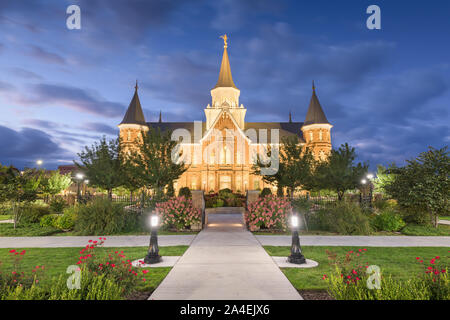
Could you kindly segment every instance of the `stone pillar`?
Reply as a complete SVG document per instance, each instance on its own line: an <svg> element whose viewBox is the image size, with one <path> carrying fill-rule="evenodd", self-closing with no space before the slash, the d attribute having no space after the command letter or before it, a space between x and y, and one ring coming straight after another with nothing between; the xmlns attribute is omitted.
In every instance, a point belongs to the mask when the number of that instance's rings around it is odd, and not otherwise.
<svg viewBox="0 0 450 320"><path fill-rule="evenodd" d="M195 208L199 208L201 211L201 215L202 219L200 224L193 226L191 226L191 229L196 231L200 230L204 227L203 226L207 224L207 220L205 216L205 208L204 191L200 190L193 190L192 192L191 190L192 196L192 201L193 205Z"/></svg>
<svg viewBox="0 0 450 320"><path fill-rule="evenodd" d="M249 203L256 201L259 197L260 191L256 190L248 190L247 193L247 205L248 207Z"/></svg>

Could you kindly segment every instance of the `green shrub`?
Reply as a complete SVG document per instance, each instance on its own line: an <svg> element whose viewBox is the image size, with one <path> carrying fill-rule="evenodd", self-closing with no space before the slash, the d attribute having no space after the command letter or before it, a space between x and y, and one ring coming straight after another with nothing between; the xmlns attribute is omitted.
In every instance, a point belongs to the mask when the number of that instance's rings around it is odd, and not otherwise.
<svg viewBox="0 0 450 320"><path fill-rule="evenodd" d="M39 223L41 227L55 227L57 218L57 216L50 214L51 215L46 215L41 218Z"/></svg>
<svg viewBox="0 0 450 320"><path fill-rule="evenodd" d="M214 204L213 205L214 208L221 207L223 207L225 202L221 198L217 198Z"/></svg>
<svg viewBox="0 0 450 320"><path fill-rule="evenodd" d="M34 283L31 287L20 286L10 287L6 287L0 291L0 300L119 300L123 299L123 287L118 284L115 280L108 278L105 274L101 275L95 275L94 273L81 269L81 275L80 289L67 289L67 282L69 275L62 275L58 278L53 278L50 284L38 284Z"/></svg>
<svg viewBox="0 0 450 320"><path fill-rule="evenodd" d="M272 190L271 192L270 188L263 188L263 189L260 194L259 197L264 197L268 195L272 195Z"/></svg>
<svg viewBox="0 0 450 320"><path fill-rule="evenodd" d="M76 215L74 230L81 235L104 235L120 233L121 232L132 231L139 227L139 213L132 210L124 210L123 205L109 201L108 199L95 199L95 200L84 205L79 205L77 209L77 217Z"/></svg>
<svg viewBox="0 0 450 320"><path fill-rule="evenodd" d="M368 289L366 282L367 279L361 280L356 283L346 283L339 274L341 274L338 268L334 273L325 279L328 284L327 292L336 300L425 300L429 299L429 293L425 282L418 278L405 281L400 281L392 279L390 276L382 278L380 282L380 289Z"/></svg>
<svg viewBox="0 0 450 320"><path fill-rule="evenodd" d="M368 217L362 211L358 204L342 201L338 201L336 204L328 205L314 213L310 218L312 222L310 225L320 230L333 232L345 235L365 235L370 234L371 230Z"/></svg>
<svg viewBox="0 0 450 320"><path fill-rule="evenodd" d="M228 188L224 188L224 189L219 190L219 197L223 198L227 198L231 196L233 196L232 191L232 190Z"/></svg>
<svg viewBox="0 0 450 320"><path fill-rule="evenodd" d="M51 212L57 214L62 214L65 207L66 209L67 205L67 202L61 197L56 197L52 199L49 204Z"/></svg>
<svg viewBox="0 0 450 320"><path fill-rule="evenodd" d="M37 204L28 204L21 207L20 222L25 223L39 223L41 218L46 215L49 215L51 212L49 206Z"/></svg>
<svg viewBox="0 0 450 320"><path fill-rule="evenodd" d="M55 222L54 226L62 230L71 230L74 228L75 222L75 213L72 211L68 211L63 214L58 216L58 217Z"/></svg>
<svg viewBox="0 0 450 320"><path fill-rule="evenodd" d="M192 196L192 194L189 188L190 187L183 187L181 188L180 188L178 196L180 197L184 196L186 198L191 198Z"/></svg>
<svg viewBox="0 0 450 320"><path fill-rule="evenodd" d="M398 231L403 228L406 224L405 223L402 219L400 215L393 211L389 210L386 210L382 212L382 213L375 216L372 221L372 225L379 231Z"/></svg>

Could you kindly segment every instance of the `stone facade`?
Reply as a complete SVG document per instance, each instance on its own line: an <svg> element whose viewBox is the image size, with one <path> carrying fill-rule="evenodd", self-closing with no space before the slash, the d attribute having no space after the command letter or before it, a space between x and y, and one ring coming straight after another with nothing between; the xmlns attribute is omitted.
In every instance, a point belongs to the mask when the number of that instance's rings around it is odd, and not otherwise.
<svg viewBox="0 0 450 320"><path fill-rule="evenodd" d="M316 158L324 160L329 155L331 148L331 125L326 118L318 100L313 84L313 93L306 117L305 122L293 122L289 116L289 122L278 122L250 123L245 121L247 110L243 105L239 103L240 91L235 85L232 79L227 49L225 44L218 82L211 92L212 101L204 110L206 118L206 122L163 122L160 115L159 122L145 122L137 91L137 86L132 100L123 121L119 124L120 136L125 144L125 151L135 148L140 138L142 130L147 131L149 127L173 131L172 138L177 139L183 136L182 151L184 162L190 163L187 171L173 184L176 191L186 186L193 190L201 190L208 192L228 188L236 192L244 193L248 190L258 190L268 186L276 193L276 188L263 182L260 176L252 174L253 159L257 155L265 154L270 146L278 145L283 137L294 136L298 138L299 144L311 148Z"/></svg>

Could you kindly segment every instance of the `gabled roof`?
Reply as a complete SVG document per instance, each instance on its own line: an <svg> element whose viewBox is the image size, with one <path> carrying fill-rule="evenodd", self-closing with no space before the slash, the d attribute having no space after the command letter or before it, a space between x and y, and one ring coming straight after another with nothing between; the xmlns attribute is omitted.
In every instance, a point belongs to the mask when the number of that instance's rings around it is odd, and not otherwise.
<svg viewBox="0 0 450 320"><path fill-rule="evenodd" d="M258 129L267 129L267 142L270 143L271 141L271 129L279 129L279 135L280 141L283 137L292 136L297 136L300 142L304 143L305 141L303 138L302 132L300 129L304 123L301 122L246 122L245 125L245 130L250 129L255 129L259 135ZM148 122L147 125L155 129L158 128L163 132L165 131L179 129L179 128L186 129L191 133L192 137L194 137L194 122ZM202 138L206 132L206 123L202 121ZM257 143L257 141L254 141L249 137L252 143Z"/></svg>
<svg viewBox="0 0 450 320"><path fill-rule="evenodd" d="M321 106L315 91L314 81L313 83L313 91L309 106L304 123L303 125L316 124L329 124L329 123Z"/></svg>
<svg viewBox="0 0 450 320"><path fill-rule="evenodd" d="M145 125L146 123L137 91L138 87L137 83L136 82L135 91L133 97L130 103L126 113L121 123L119 124L134 124Z"/></svg>
<svg viewBox="0 0 450 320"><path fill-rule="evenodd" d="M227 51L227 47L224 47L223 56L220 70L219 77L217 83L214 88L223 87L232 87L237 89L233 81L231 71L228 54Z"/></svg>

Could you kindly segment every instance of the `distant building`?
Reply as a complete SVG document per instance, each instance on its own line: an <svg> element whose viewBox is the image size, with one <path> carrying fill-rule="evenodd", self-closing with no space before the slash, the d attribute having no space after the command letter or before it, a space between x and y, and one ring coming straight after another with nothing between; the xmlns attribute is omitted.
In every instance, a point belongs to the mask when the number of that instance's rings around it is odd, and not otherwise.
<svg viewBox="0 0 450 320"><path fill-rule="evenodd" d="M272 145L281 143L281 137L293 136L297 138L299 143L310 148L317 159L326 159L331 151L331 130L332 126L327 119L316 94L315 87L313 82L311 98L304 122L293 122L289 113L289 122L246 122L245 118L247 110L239 101L240 91L233 82L225 38L225 42L218 82L211 91L212 101L204 110L207 122L196 123L192 122L163 122L160 112L159 122L146 122L138 95L138 87L136 82L134 95L123 119L119 126L121 139L125 142L125 153L136 147L140 140L141 131L147 131L151 128L159 128L163 131L180 129L186 134L194 138L187 142L183 139L182 147L183 155L191 155L191 164L188 169L174 184L175 191L185 186L193 190L216 191L226 188L242 192L269 187L276 191L274 187L263 182L262 177L251 173L255 154L263 154ZM278 135L278 140L271 139ZM250 112L258 112L254 109Z"/></svg>
<svg viewBox="0 0 450 320"><path fill-rule="evenodd" d="M69 174L73 175L73 173L77 170L77 166L73 165L60 165L62 166L58 166L58 170L61 175Z"/></svg>

